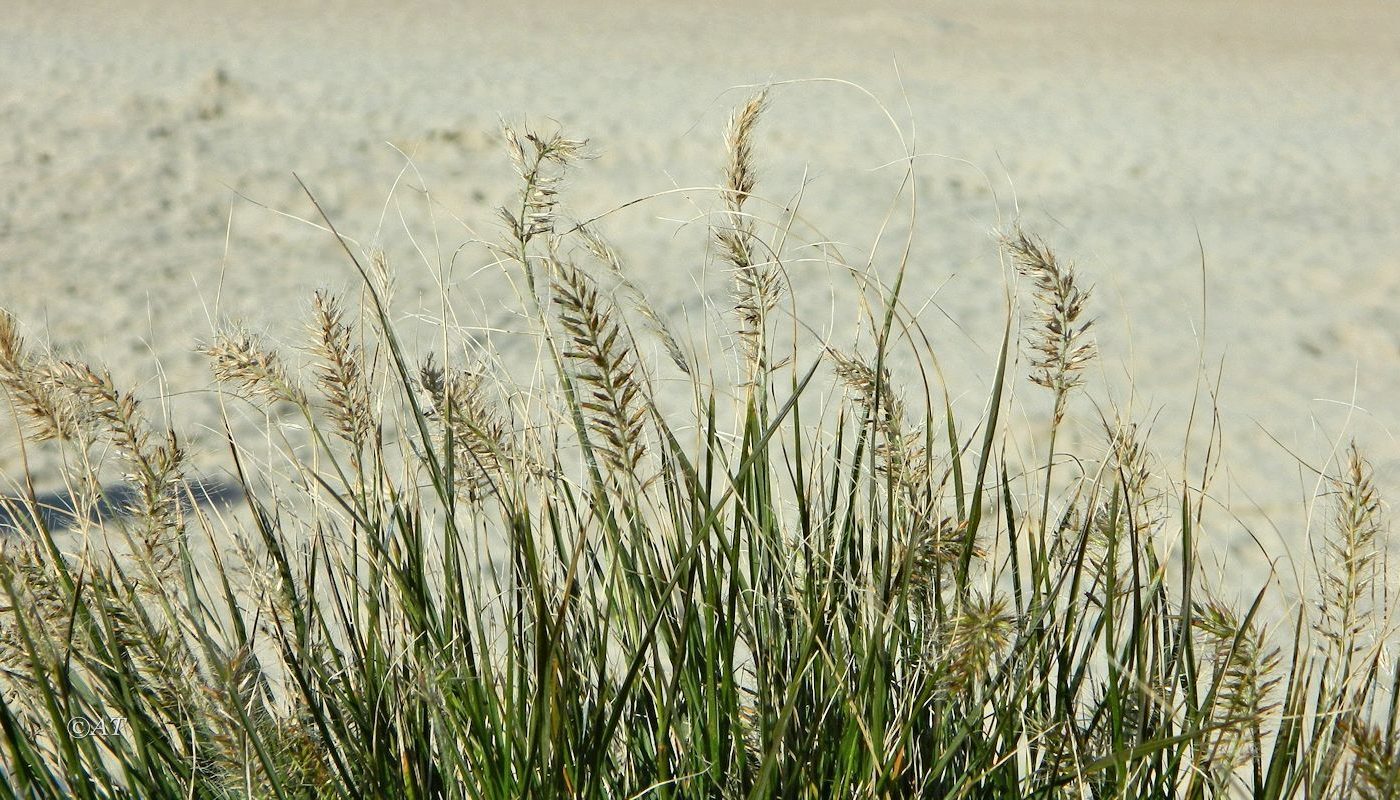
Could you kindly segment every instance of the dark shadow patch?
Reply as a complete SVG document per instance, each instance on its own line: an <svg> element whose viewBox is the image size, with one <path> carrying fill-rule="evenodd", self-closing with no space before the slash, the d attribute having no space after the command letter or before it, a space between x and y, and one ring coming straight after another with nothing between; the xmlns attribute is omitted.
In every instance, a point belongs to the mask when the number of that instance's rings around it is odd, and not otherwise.
<svg viewBox="0 0 1400 800"><path fill-rule="evenodd" d="M40 494L36 498L38 504L32 508L27 498L11 496L0 496L0 536L33 529L36 512L50 531L57 532L74 527L79 523L82 513L75 498L67 490ZM214 479L196 479L188 481L188 492L182 493L181 501L189 511L192 499L195 504L208 507L226 507L243 497L242 488L235 483ZM119 484L103 488L102 496L87 515L89 523L97 523L130 516L130 510L138 501L138 492L131 485Z"/></svg>

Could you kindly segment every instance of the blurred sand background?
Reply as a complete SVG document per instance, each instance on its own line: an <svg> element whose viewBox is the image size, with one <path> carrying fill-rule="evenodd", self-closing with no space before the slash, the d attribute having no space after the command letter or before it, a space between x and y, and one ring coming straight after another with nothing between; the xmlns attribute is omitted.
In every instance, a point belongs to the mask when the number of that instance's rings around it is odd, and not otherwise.
<svg viewBox="0 0 1400 800"><path fill-rule="evenodd" d="M1152 444L1168 459L1179 459L1181 428L1195 391L1203 326L1206 371L1223 370L1219 397L1227 469L1212 488L1231 509L1209 533L1256 582L1269 556L1302 545L1315 478L1289 451L1320 467L1339 437L1356 435L1375 463L1384 492L1400 475L1400 111L1400 5L1387 2L935 2L627 3L614 0L521 3L211 2L47 3L11 0L0 18L0 304L24 321L28 335L109 365L120 382L166 404L211 476L224 467L205 360L192 352L215 318L240 320L284 343L298 339L313 289L354 290L355 277L328 235L285 215L313 215L291 172L308 181L347 236L385 246L399 271L398 314L439 315L437 279L415 252L409 231L434 264L474 237L499 235L492 210L516 191L497 136L501 121L557 122L592 141L598 156L571 181L568 205L583 217L665 188L711 185L719 179L723 119L759 82L824 77L856 82L880 98L901 125L917 129L919 214L908 301L922 306L960 406L975 414L983 403L1001 328L1003 273L988 231L1017 213L1094 283L1100 360L1091 394L1132 406L1138 419L1157 419ZM874 102L846 85L813 82L779 87L760 133L760 194L786 204L807 178L802 208L861 262L899 185L902 145ZM695 192L612 215L603 225L660 308L675 319L701 319L722 283L706 277L699 212L714 200ZM460 320L509 329L511 289L479 249L469 249L448 277ZM827 271L798 276L801 296L821 319L831 301ZM20 460L10 423L0 433L0 470L13 480ZM493 340L508 357L534 358L531 344L504 334ZM1017 375L1028 414L1047 404ZM1075 436L1099 436L1092 414L1081 415ZM903 231L896 225L879 258L891 257ZM414 163L387 204L406 157ZM38 456L43 481L58 477Z"/></svg>

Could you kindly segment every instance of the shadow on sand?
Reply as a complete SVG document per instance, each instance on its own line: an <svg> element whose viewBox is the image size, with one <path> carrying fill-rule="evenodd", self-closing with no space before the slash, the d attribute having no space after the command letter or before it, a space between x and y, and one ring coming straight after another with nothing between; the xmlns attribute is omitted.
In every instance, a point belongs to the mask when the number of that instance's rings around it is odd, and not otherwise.
<svg viewBox="0 0 1400 800"><path fill-rule="evenodd" d="M0 496L0 536L34 529L36 512L48 530L56 533L76 526L84 512L69 491L43 493L37 496L37 504L32 507L26 497ZM234 483L220 480L197 479L188 481L188 493L181 497L187 508L191 502L208 507L226 507L244 496L241 487ZM126 517L138 499L136 490L128 485L120 484L104 487L101 497L87 513L88 521L95 523Z"/></svg>

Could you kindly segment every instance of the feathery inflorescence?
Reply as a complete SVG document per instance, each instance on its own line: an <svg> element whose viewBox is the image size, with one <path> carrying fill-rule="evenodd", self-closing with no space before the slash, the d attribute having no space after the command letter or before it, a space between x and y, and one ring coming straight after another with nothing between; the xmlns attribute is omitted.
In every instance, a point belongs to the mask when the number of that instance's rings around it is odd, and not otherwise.
<svg viewBox="0 0 1400 800"><path fill-rule="evenodd" d="M1033 351L1031 381L1053 391L1055 400L1053 422L1057 425L1064 415L1068 393L1083 383L1082 371L1095 354L1096 348L1086 335L1093 322L1083 318L1090 290L1080 288L1072 265L1062 265L1042 240L1026 233L1018 227L1010 234L1002 237L1002 244L1010 253L1019 273L1032 281L1034 297L1037 305L1038 327L1029 339Z"/></svg>
<svg viewBox="0 0 1400 800"><path fill-rule="evenodd" d="M577 378L587 387L588 395L579 404L589 414L594 433L601 439L601 449L608 464L620 474L635 473L645 454L644 425L647 409L641 378L629 336L613 316L614 309L603 302L591 280L575 266L567 262L554 262L554 289L561 324L571 347L564 355L578 366Z"/></svg>
<svg viewBox="0 0 1400 800"><path fill-rule="evenodd" d="M754 138L758 122L767 104L767 92L760 92L732 115L726 128L725 141L727 155L722 193L728 219L727 224L716 228L715 235L723 257L730 265L735 280L735 312L739 322L739 338L753 369L762 369L766 320L776 306L780 292L779 274L772 259L762 251L755 217L744 209L755 188L757 171L754 156Z"/></svg>
<svg viewBox="0 0 1400 800"><path fill-rule="evenodd" d="M6 390L19 413L31 425L31 432L36 441L55 439L67 440L77 438L85 425L84 410L74 404L71 397L62 392L56 373L61 367L52 359L35 357L27 349L16 320L6 311L0 308L0 385Z"/></svg>
<svg viewBox="0 0 1400 800"><path fill-rule="evenodd" d="M128 467L127 479L137 490L137 499L128 510L142 524L137 537L160 579L168 578L177 565L180 538L183 534L183 499L187 491L184 475L185 452L173 430L166 429L155 444L133 394L118 389L109 374L83 365L73 371L73 391L105 426L105 434Z"/></svg>
<svg viewBox="0 0 1400 800"><path fill-rule="evenodd" d="M363 354L354 341L350 327L343 320L343 312L337 299L326 291L318 291L313 298L312 351L317 358L316 382L327 402L327 407L337 434L358 450L364 447L376 425L371 411L370 392L365 373Z"/></svg>
<svg viewBox="0 0 1400 800"><path fill-rule="evenodd" d="M1278 649L1269 647L1265 636L1253 623L1242 620L1236 610L1216 599L1197 605L1193 617L1193 623L1200 638L1205 656L1213 670L1214 700L1210 712L1210 721L1216 728L1211 733L1209 746L1203 750L1202 764L1218 776L1227 776L1253 756L1263 734L1263 719L1277 707L1273 697L1280 680L1281 657Z"/></svg>
<svg viewBox="0 0 1400 800"><path fill-rule="evenodd" d="M508 126L503 130L508 153L522 183L519 209L501 208L498 214L508 227L512 241L524 249L537 236L554 233L560 188L568 167L585 155L587 140L570 139L558 132L545 136L529 130L523 136Z"/></svg>
<svg viewBox="0 0 1400 800"><path fill-rule="evenodd" d="M198 351L211 359L211 368L217 382L233 385L247 399L259 398L267 402L286 402L301 408L310 407L304 390L292 378L279 354L262 342L260 338L245 330L239 329L218 334L213 342L200 347Z"/></svg>
<svg viewBox="0 0 1400 800"><path fill-rule="evenodd" d="M899 485L908 487L917 479L925 476L926 467L922 443L924 439L923 431L907 431L906 411L903 400L893 388L889 369L882 366L879 371L864 360L828 347L825 352L835 363L835 375L856 404L873 422L880 436L874 447L879 457L878 465L885 474L893 477Z"/></svg>
<svg viewBox="0 0 1400 800"><path fill-rule="evenodd" d="M1352 753L1354 757L1351 767L1356 800L1400 800L1400 738L1393 729L1388 732L1377 725L1357 724L1349 727Z"/></svg>
<svg viewBox="0 0 1400 800"><path fill-rule="evenodd" d="M1353 442L1347 449L1347 460L1342 475L1332 480L1336 497L1336 511L1326 544L1327 565L1321 578L1322 586L1320 632L1343 663L1348 661L1361 645L1359 638L1370 625L1365 613L1365 604L1376 581L1380 551L1378 541L1381 530L1380 498L1373 481L1371 468Z"/></svg>
<svg viewBox="0 0 1400 800"><path fill-rule="evenodd" d="M429 402L426 414L438 424L438 434L444 445L450 440L453 453L456 485L471 499L479 498L494 483L508 478L512 471L529 467L513 440L510 427L496 410L497 404L488 396L481 371L454 370L449 373L436 363L431 353L418 369L418 383Z"/></svg>

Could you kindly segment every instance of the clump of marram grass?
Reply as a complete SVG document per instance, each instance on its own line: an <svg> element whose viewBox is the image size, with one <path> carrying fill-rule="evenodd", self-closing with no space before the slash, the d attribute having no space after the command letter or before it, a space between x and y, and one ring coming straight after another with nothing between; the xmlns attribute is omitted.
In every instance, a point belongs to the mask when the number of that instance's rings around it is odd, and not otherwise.
<svg viewBox="0 0 1400 800"><path fill-rule="evenodd" d="M1105 447L1059 455L1054 442L1095 348L1087 339L1088 291L1042 241L1018 229L1003 244L1035 292L1029 327L1030 379L1052 392L1048 456L1014 471L1015 435L1002 423L1013 338L1003 339L985 417L968 426L947 398L899 390L901 365L935 358L916 318L897 302L909 258L891 275L864 274L882 301L849 343L797 333L792 353L775 365L768 346L791 230L765 238L757 204L755 125L769 98L761 93L733 114L709 242L735 279L735 308L714 318L717 340L739 339L746 369L728 386L692 355L714 349L680 341L592 224L564 224L563 183L584 156L584 140L507 128L506 147L521 184L485 254L521 285L520 313L545 358L526 386L514 383L498 355L445 333L439 355L410 352L398 336L387 255L374 249L363 259L337 240L365 280L360 312L324 291L312 299L306 370L240 327L219 331L202 347L218 387L253 404L283 436L285 469L257 464L231 432L228 468L242 483L245 509L220 524L181 500L185 453L175 434L150 425L140 400L104 371L28 349L13 318L0 311L0 384L34 446L79 451L77 486L101 489L100 443L113 451L136 500L120 519L95 520L75 551L29 497L5 500L6 515L27 525L0 549L0 787L17 797L292 798L299 797L1046 798L1395 797L1399 677L1387 677L1382 505L1368 466L1354 446L1339 474L1315 603L1281 624L1260 595L1244 611L1214 598L1196 563L1196 542L1217 524L1205 510L1205 487L1165 476L1132 419L1105 421ZM679 369L693 409L670 411L643 345L650 334ZM114 528L149 546L107 557L86 545ZM118 718L123 732L91 737L80 724Z"/></svg>

